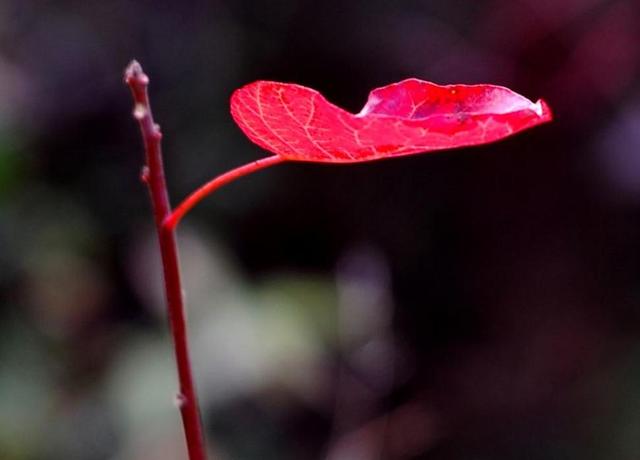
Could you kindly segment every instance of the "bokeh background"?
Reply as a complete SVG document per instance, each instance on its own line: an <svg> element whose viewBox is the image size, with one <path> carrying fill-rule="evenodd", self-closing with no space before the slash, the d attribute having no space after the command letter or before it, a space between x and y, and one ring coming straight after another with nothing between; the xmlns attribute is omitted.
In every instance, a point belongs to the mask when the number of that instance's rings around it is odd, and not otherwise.
<svg viewBox="0 0 640 460"><path fill-rule="evenodd" d="M389 1L367 0L71 1L2 0L0 7L0 460L184 460L180 419L172 401L177 387L160 282L158 258L147 194L139 179L143 153L122 72L129 60L137 57L150 75L154 114L163 127L167 174L174 203L212 176L265 155L235 128L227 108L232 90L257 78L290 81L318 88L332 101L358 112L372 88L413 76L441 83L492 83L506 85L534 100L543 96L555 110L556 121L494 145L349 166L286 164L240 180L206 200L185 220L179 231L196 373L210 450L220 459L634 460L640 457L640 4L631 0L495 0Z"/></svg>

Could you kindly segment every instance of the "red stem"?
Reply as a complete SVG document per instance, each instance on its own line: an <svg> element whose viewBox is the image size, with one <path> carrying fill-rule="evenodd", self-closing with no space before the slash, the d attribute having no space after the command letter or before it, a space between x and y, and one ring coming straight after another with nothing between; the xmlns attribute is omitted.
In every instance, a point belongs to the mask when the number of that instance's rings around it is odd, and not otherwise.
<svg viewBox="0 0 640 460"><path fill-rule="evenodd" d="M174 230L180 221L188 211L192 209L196 204L219 188L241 177L284 161L280 156L270 156L239 167L218 176L199 188L186 198L175 209L165 221L163 226L168 230Z"/></svg>
<svg viewBox="0 0 640 460"><path fill-rule="evenodd" d="M144 143L146 158L146 165L143 169L142 177L148 186L153 207L163 265L165 290L177 364L180 389L177 399L182 418L189 456L189 460L207 460L195 386L191 369L188 345L187 328L179 267L178 252L174 227L162 225L171 214L171 210L164 173L161 146L162 135L159 126L154 123L147 91L149 79L137 62L133 60L125 72L125 82L130 87L135 104L133 114L139 124Z"/></svg>

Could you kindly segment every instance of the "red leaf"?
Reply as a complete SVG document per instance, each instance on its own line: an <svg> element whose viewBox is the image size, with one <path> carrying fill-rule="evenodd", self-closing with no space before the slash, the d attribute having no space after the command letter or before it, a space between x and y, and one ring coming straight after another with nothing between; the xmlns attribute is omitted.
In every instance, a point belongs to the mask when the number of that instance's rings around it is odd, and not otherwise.
<svg viewBox="0 0 640 460"><path fill-rule="evenodd" d="M423 152L489 143L509 136L523 130L551 120L552 116L549 108L542 99L535 103L504 87L489 85L450 85L442 86L416 79L408 79L372 91L365 106L359 114L352 114L329 102L318 91L298 85L266 81L253 82L235 91L231 99L231 114L241 130L256 144L286 160L341 163L365 161Z"/></svg>

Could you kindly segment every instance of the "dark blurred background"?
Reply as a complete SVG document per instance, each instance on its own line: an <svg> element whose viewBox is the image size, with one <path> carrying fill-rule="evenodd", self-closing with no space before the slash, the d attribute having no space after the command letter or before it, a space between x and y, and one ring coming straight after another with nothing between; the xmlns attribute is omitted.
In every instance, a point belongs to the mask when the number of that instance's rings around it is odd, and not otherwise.
<svg viewBox="0 0 640 460"><path fill-rule="evenodd" d="M136 57L149 73L155 117L163 125L167 173L174 204L210 177L266 155L242 136L229 117L228 100L233 89L256 79L274 79L312 86L351 111L359 111L370 89L412 76L440 83L490 83L506 85L532 99L544 97L554 110L556 121L497 144L350 166L286 164L240 180L207 199L185 220L179 231L196 373L210 450L221 459L636 460L640 453L640 5L633 0L251 1L59 1L1 0L0 15L0 460L184 460L181 421L172 401L177 385L162 295L157 251L147 194L138 177L144 156L121 71Z"/></svg>

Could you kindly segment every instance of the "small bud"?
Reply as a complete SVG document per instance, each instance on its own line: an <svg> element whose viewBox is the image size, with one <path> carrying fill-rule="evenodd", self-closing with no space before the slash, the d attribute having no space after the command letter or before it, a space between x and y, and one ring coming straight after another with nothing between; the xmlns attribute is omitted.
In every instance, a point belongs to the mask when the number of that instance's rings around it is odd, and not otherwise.
<svg viewBox="0 0 640 460"><path fill-rule="evenodd" d="M142 167L140 175L140 179L143 183L147 183L149 182L149 178L150 172L149 167L145 165L145 166Z"/></svg>
<svg viewBox="0 0 640 460"><path fill-rule="evenodd" d="M125 70L124 77L125 82L130 85L137 75L143 73L142 67L140 65L136 60L132 60L129 64Z"/></svg>
<svg viewBox="0 0 640 460"><path fill-rule="evenodd" d="M156 124L154 124L154 128L151 134L157 141L161 140L163 135L162 134L161 130L160 125Z"/></svg>
<svg viewBox="0 0 640 460"><path fill-rule="evenodd" d="M146 86L149 82L149 79L138 62L133 59L127 67L125 71L124 78L125 83L131 86L136 85Z"/></svg>
<svg viewBox="0 0 640 460"><path fill-rule="evenodd" d="M181 393L177 393L174 397L174 405L179 409L183 408L187 403L187 400L185 396Z"/></svg>
<svg viewBox="0 0 640 460"><path fill-rule="evenodd" d="M137 120L141 120L147 115L147 111L146 107L142 104L138 103L136 103L134 107L133 113L133 117Z"/></svg>

